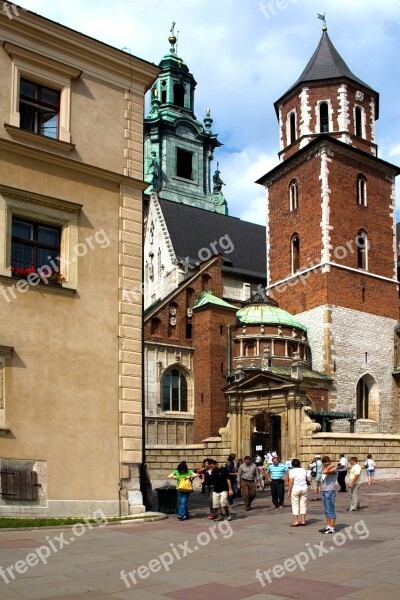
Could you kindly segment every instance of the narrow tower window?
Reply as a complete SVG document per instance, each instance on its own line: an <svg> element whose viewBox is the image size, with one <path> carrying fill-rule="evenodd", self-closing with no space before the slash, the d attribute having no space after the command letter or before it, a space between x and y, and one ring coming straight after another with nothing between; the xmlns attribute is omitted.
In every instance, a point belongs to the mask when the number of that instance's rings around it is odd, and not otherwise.
<svg viewBox="0 0 400 600"><path fill-rule="evenodd" d="M363 379L360 379L357 385L357 419L368 419L369 409L369 391L368 387L366 383Z"/></svg>
<svg viewBox="0 0 400 600"><path fill-rule="evenodd" d="M295 114L294 112L290 114L290 144L294 143L296 139L296 125Z"/></svg>
<svg viewBox="0 0 400 600"><path fill-rule="evenodd" d="M367 196L366 179L364 175L359 174L357 177L357 203L362 206L366 206L367 204Z"/></svg>
<svg viewBox="0 0 400 600"><path fill-rule="evenodd" d="M298 207L298 185L297 181L294 179L290 182L289 189L289 207L290 211L295 211Z"/></svg>
<svg viewBox="0 0 400 600"><path fill-rule="evenodd" d="M324 133L329 132L329 120L328 103L326 102L322 102L319 107L320 125L320 133Z"/></svg>
<svg viewBox="0 0 400 600"><path fill-rule="evenodd" d="M362 111L360 107L356 107L355 110L355 130L356 136L361 137L362 137Z"/></svg>
<svg viewBox="0 0 400 600"><path fill-rule="evenodd" d="M176 172L177 176L187 179L192 179L192 162L193 154L180 148L177 148L176 160Z"/></svg>
<svg viewBox="0 0 400 600"><path fill-rule="evenodd" d="M185 90L182 84L175 84L173 90L174 88L174 104L177 106L184 107L184 102Z"/></svg>
<svg viewBox="0 0 400 600"><path fill-rule="evenodd" d="M291 239L291 257L292 269L292 273L294 273L300 270L300 239L298 235L299 234L294 234Z"/></svg>
<svg viewBox="0 0 400 600"><path fill-rule="evenodd" d="M360 229L357 234L356 240L357 248L357 266L359 269L368 270L368 244L367 235L364 229Z"/></svg>

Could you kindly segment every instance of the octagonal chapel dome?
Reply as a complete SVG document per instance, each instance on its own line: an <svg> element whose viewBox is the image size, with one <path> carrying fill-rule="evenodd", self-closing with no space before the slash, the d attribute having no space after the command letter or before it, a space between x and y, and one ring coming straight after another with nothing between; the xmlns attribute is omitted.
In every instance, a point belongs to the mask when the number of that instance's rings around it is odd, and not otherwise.
<svg viewBox="0 0 400 600"><path fill-rule="evenodd" d="M307 328L290 313L280 308L276 302L270 298L257 293L252 295L252 297L242 308L237 311L236 316L239 323L245 325L278 325L298 328L307 333Z"/></svg>

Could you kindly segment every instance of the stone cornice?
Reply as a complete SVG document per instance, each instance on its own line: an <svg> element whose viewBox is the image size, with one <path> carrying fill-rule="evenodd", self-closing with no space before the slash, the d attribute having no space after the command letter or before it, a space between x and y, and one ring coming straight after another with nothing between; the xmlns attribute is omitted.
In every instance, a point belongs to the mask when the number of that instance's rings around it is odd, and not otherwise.
<svg viewBox="0 0 400 600"><path fill-rule="evenodd" d="M6 186L0 185L0 193L11 199L26 201L29 200L30 203L57 209L61 209L66 212L78 214L83 205L76 203L56 198L41 195L27 190L23 190Z"/></svg>
<svg viewBox="0 0 400 600"><path fill-rule="evenodd" d="M10 135L19 139L26 143L33 143L43 147L46 149L52 150L56 152L70 152L75 149L75 144L70 143L28 131L12 125L5 123L4 126Z"/></svg>
<svg viewBox="0 0 400 600"><path fill-rule="evenodd" d="M47 58L28 49L20 47L8 42L4 42L3 47L10 57L28 60L32 63L36 64L40 66L44 66L48 69L73 79L79 78L82 73L80 69L75 68L60 62Z"/></svg>
<svg viewBox="0 0 400 600"><path fill-rule="evenodd" d="M124 185L143 191L148 187L148 183L110 171L69 158L57 155L46 151L8 140L0 138L0 151L4 150L8 153L14 153L44 162L56 165L66 169L83 173L94 177L94 178L106 180L117 184Z"/></svg>
<svg viewBox="0 0 400 600"><path fill-rule="evenodd" d="M46 59L68 64L73 69L82 71L125 88L135 88L139 91L141 87L148 91L160 71L157 66L111 46L31 12L27 11L21 12L18 19L8 19L6 15L0 12L0 21L3 40L28 51L35 52Z"/></svg>

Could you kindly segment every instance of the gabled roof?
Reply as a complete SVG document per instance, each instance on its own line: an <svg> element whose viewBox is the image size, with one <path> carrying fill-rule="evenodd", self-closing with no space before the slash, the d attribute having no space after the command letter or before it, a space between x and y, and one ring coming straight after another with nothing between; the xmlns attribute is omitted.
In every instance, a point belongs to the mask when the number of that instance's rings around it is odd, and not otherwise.
<svg viewBox="0 0 400 600"><path fill-rule="evenodd" d="M318 45L307 65L298 79L280 99L275 102L275 107L277 108L283 97L287 95L298 86L303 83L335 79L346 78L368 89L375 94L379 96L370 86L354 75L336 49L330 39L326 30L324 30ZM379 118L377 113L376 118Z"/></svg>
<svg viewBox="0 0 400 600"><path fill-rule="evenodd" d="M171 201L158 199L177 259L187 265L197 266L205 260L220 253L223 257L223 272L266 280L266 227L244 221L237 218L186 205Z"/></svg>

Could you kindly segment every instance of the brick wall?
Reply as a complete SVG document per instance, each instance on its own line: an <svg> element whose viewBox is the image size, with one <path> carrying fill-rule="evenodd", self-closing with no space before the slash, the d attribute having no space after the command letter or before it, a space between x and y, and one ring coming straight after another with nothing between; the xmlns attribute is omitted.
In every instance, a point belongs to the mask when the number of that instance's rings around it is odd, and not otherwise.
<svg viewBox="0 0 400 600"><path fill-rule="evenodd" d="M227 363L228 325L235 322L235 310L212 305L208 305L195 311L193 332L196 346L196 351L194 355L194 378L196 383L195 388L194 411L195 418L194 423L194 442L198 443L205 438L211 435L218 435L219 428L226 427L228 402L222 390L227 384L226 378L229 367Z"/></svg>

